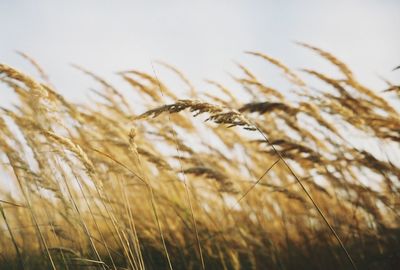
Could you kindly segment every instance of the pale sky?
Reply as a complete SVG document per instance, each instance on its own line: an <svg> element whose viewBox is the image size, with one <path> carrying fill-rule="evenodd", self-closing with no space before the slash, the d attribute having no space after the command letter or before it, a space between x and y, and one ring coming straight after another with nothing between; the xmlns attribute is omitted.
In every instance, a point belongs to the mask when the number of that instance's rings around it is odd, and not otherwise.
<svg viewBox="0 0 400 270"><path fill-rule="evenodd" d="M97 85L69 66L70 62L78 64L113 81L117 84L127 88L114 72L134 68L151 72L151 60L160 59L176 66L187 74L200 89L203 85L202 80L206 78L226 82L231 81L227 72L238 72L231 60L237 60L260 72L266 82L274 80L275 73L269 73L268 65L242 52L248 50L257 50L279 59L294 69L309 67L331 71L327 64L308 51L293 44L293 41L302 41L332 52L350 66L358 77L368 85L378 88L383 87L378 74L400 83L400 72L390 71L400 64L400 0L362 0L266 1L204 0L182 1L174 0L164 1L70 0L66 1L46 0L0 0L0 19L1 27L0 50L0 61L36 75L31 67L16 54L15 50L23 51L33 57L41 64L61 93L76 101L83 101L88 88ZM4 106L10 96L6 89L0 87L0 106Z"/></svg>

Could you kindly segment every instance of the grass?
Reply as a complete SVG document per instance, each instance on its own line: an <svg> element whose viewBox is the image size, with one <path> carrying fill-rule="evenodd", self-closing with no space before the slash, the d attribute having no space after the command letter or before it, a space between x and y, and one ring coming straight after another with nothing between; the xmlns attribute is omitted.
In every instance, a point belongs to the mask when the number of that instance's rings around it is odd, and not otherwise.
<svg viewBox="0 0 400 270"><path fill-rule="evenodd" d="M188 90L184 98L177 98L177 94L158 78L155 67L151 74L133 70L117 73L137 95L134 100L124 97L119 90L100 77L80 67L75 67L97 82L96 100L83 105L70 102L58 93L41 67L27 55L19 53L37 69L39 76L35 78L5 64L0 64L1 91L14 91L19 101L11 109L2 107L0 115L0 158L7 185L0 186L0 269L291 269L397 269L400 265L399 195L400 183L399 153L400 123L398 86L389 82L387 91L370 89L358 81L350 69L332 54L310 45L298 44L319 55L339 70L341 76L333 77L312 69L294 71L278 60L259 52L248 52L249 56L256 57L277 68L287 80L290 89L275 89L259 79L247 66L237 63L241 74L234 77L238 89L232 90L215 81L208 81L213 92L198 91L180 70L166 63L156 63L177 76Z"/></svg>

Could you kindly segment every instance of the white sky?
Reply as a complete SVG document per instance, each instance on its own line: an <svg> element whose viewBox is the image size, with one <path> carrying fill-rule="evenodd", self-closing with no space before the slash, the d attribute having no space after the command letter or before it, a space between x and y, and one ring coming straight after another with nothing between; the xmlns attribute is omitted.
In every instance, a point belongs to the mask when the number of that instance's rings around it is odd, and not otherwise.
<svg viewBox="0 0 400 270"><path fill-rule="evenodd" d="M14 50L21 50L36 59L44 68L61 93L74 100L83 101L88 88L96 85L68 64L75 63L114 81L122 81L113 73L134 67L151 73L151 59L161 59L182 69L194 83L201 88L203 78L215 79L224 82L231 81L227 73L237 71L231 60L238 60L259 71L265 76L264 81L274 81L275 73L268 73L268 65L242 53L246 50L258 50L277 58L295 69L307 67L326 69L326 63L308 51L293 44L294 40L306 42L332 52L350 66L361 80L374 87L384 87L377 74L400 83L400 72L390 71L400 64L400 0L364 0L264 1L206 0L180 1L176 0L162 1L73 0L63 1L48 0L38 1L0 0L0 61L34 74L32 68L16 54ZM0 107L9 101L10 95L2 86L0 92Z"/></svg>

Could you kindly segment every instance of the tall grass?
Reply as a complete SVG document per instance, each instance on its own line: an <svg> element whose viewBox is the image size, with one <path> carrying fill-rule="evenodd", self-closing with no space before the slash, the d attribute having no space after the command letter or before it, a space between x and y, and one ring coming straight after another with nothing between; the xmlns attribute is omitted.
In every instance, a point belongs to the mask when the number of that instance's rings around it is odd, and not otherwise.
<svg viewBox="0 0 400 270"><path fill-rule="evenodd" d="M388 91L370 89L358 81L347 66L330 53L306 44L298 44L326 59L341 73L337 78L310 68L295 72L278 60L259 52L247 53L277 68L287 80L290 89L277 89L268 85L243 64L237 64L241 74L234 77L238 87L232 90L215 81L208 81L213 92L198 91L178 68L158 62L156 68L165 68L177 76L188 90L185 98L177 98L177 94L158 78L155 68L150 74L134 70L117 73L137 94L135 100L127 99L113 85L84 68L76 67L98 83L96 101L82 105L70 102L57 92L40 66L32 59L21 53L39 72L38 80L6 64L0 64L1 91L14 91L18 99L17 105L0 108L0 148L3 179L0 189L0 269L398 269L400 265L399 195L400 185L400 123L398 86L388 83Z"/></svg>

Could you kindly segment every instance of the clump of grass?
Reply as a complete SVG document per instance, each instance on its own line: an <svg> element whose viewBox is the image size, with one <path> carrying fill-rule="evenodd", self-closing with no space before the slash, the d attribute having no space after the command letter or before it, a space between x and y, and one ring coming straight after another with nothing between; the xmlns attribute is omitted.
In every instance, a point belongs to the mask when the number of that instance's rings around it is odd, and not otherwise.
<svg viewBox="0 0 400 270"><path fill-rule="evenodd" d="M93 92L99 97L89 105L78 105L68 101L51 84L49 78L33 59L21 53L39 72L39 80L5 64L0 64L0 75L3 91L14 91L19 101L13 108L2 108L0 115L0 156L9 189L0 185L0 268L11 269L324 269L396 269L399 265L400 223L399 208L400 170L399 165L400 113L388 100L393 91L375 91L359 83L350 68L330 53L306 44L299 44L321 56L338 68L343 77L335 78L312 69L304 69L298 74L280 61L260 52L248 52L279 69L291 84L292 93L265 83L243 64L236 64L242 74L234 77L240 90L232 91L216 81L208 81L223 95L213 95L197 90L180 70L166 63L157 63L175 74L188 89L188 96L181 99L153 73L131 70L117 73L143 100L128 100L113 84L82 67L76 67L100 84ZM322 83L317 86L309 85L307 76L313 76ZM250 94L253 100L244 103L242 97Z"/></svg>

